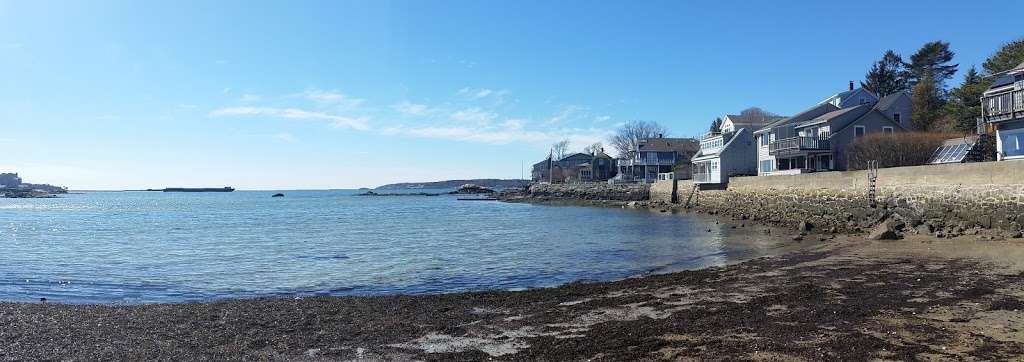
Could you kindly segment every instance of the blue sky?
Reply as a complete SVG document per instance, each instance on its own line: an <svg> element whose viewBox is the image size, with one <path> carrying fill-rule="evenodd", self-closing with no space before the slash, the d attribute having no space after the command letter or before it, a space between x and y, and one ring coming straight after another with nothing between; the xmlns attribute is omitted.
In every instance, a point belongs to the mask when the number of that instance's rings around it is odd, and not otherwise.
<svg viewBox="0 0 1024 362"><path fill-rule="evenodd" d="M980 63L1002 43L1024 36L1013 14L1024 10L1020 1L948 2L917 1L803 2L693 1L608 2L558 1L327 1L323 2L205 1L144 2L82 1L0 1L0 171L18 171L29 181L54 183L81 189L230 185L245 189L363 187L392 182L488 177L517 178L525 167L545 156L550 143L569 137L575 150L604 139L621 122L637 119L661 122L676 136L696 136L715 117L754 105L783 115L797 112L861 79L871 63L891 48L907 57L925 42L939 39L951 42L962 69Z"/></svg>

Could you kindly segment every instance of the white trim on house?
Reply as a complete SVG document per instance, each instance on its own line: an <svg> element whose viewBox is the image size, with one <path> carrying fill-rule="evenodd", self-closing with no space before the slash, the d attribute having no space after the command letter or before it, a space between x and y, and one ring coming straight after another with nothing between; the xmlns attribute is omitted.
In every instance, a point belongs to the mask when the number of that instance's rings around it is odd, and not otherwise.
<svg viewBox="0 0 1024 362"><path fill-rule="evenodd" d="M866 134L866 127L862 125L855 125L854 128L854 137L857 138L864 137ZM860 134L858 136L858 130Z"/></svg>

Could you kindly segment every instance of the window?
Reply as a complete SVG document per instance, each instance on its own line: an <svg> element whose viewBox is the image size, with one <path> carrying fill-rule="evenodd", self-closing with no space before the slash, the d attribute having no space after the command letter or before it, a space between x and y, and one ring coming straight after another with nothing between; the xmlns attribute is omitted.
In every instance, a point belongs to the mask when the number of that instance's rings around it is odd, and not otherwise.
<svg viewBox="0 0 1024 362"><path fill-rule="evenodd" d="M865 126L855 126L854 133L855 137L863 137L865 134Z"/></svg>
<svg viewBox="0 0 1024 362"><path fill-rule="evenodd" d="M1017 128L1019 129L1005 130L999 130L999 140L1001 144L1003 156L1009 158L1024 157L1024 128Z"/></svg>
<svg viewBox="0 0 1024 362"><path fill-rule="evenodd" d="M893 120L898 123L902 125L901 114L897 112L893 114Z"/></svg>
<svg viewBox="0 0 1024 362"><path fill-rule="evenodd" d="M883 133L888 134L893 134L894 132L894 128L892 127L887 126L882 128Z"/></svg>
<svg viewBox="0 0 1024 362"><path fill-rule="evenodd" d="M764 173L771 172L772 170L772 161L770 160L761 160L760 163L761 172Z"/></svg>
<svg viewBox="0 0 1024 362"><path fill-rule="evenodd" d="M763 134L759 136L761 146L768 146L769 142L769 135L767 134Z"/></svg>

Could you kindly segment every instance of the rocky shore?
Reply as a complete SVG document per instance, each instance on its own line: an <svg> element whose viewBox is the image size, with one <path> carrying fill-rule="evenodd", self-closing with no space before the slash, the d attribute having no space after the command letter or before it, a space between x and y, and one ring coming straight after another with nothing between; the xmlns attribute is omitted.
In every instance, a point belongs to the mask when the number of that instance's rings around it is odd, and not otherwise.
<svg viewBox="0 0 1024 362"><path fill-rule="evenodd" d="M0 358L7 360L238 360L604 360L965 360L1005 360L1024 356L1024 256L1020 242L918 239L892 242L873 242L854 237L840 237L824 242L807 243L798 251L728 266L600 283L577 283L556 288L509 292L503 291L420 296L350 297L238 300L196 304L113 306L0 303Z"/></svg>

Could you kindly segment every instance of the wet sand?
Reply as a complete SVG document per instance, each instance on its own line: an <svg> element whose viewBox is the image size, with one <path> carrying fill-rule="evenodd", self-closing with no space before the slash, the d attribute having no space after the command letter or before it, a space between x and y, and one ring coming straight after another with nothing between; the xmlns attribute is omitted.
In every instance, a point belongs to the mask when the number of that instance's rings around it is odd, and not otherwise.
<svg viewBox="0 0 1024 362"><path fill-rule="evenodd" d="M348 297L242 300L195 304L126 306L91 306L0 303L0 360L46 359L115 360L215 360L238 359L313 360L844 360L889 359L903 360L1020 359L1024 354L1024 242L914 239L895 242L872 242L856 236L807 243L796 251L728 266L599 283L577 284L518 292L491 292L422 296Z"/></svg>

